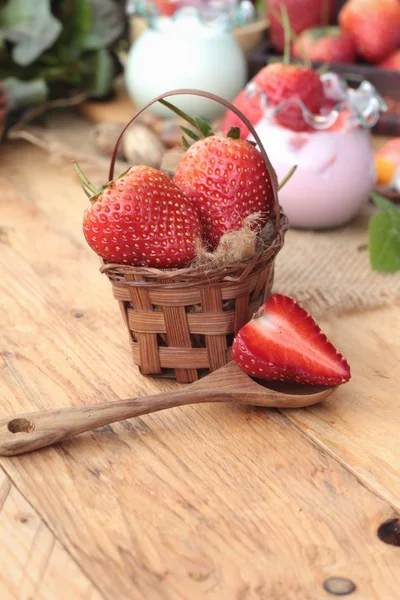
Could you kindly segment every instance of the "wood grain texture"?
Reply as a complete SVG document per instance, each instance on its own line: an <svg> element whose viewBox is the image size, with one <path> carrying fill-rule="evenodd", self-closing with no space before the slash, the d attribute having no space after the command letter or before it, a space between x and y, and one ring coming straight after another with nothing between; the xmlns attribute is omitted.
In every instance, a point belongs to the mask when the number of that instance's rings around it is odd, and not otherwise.
<svg viewBox="0 0 400 600"><path fill-rule="evenodd" d="M322 600L328 597L321 584L330 576L348 577L357 585L354 600L397 600L400 578L398 567L399 549L383 544L376 536L377 525L394 515L394 508L360 483L360 479L377 492L382 470L389 468L387 453L379 449L368 457L369 478L357 467L364 449L342 465L325 451L326 438L312 432L316 443L308 437L310 426L299 432L299 422L291 423L299 412L282 415L275 411L209 405L180 408L115 425L54 448L0 462L18 487L38 511L68 551L109 600L153 599ZM17 144L3 157L2 169L13 186L1 183L0 222L5 232L1 249L4 270L0 279L2 368L0 382L2 414L93 403L176 388L174 382L140 377L132 365L126 332L107 280L98 274L98 261L85 245L80 231L81 211L86 202L72 175L50 166L42 153ZM325 325L333 341L345 350L352 365L358 364L354 384L366 394L367 381L357 376L358 370L371 369L370 358L365 359L359 345L359 324L344 320ZM372 446L379 410L370 420L367 407L359 400L351 434L355 439L368 424ZM392 345L380 344L374 361L383 369L390 368L395 350ZM376 379L368 377L368 392L383 403L383 389ZM345 386L336 399L348 407L353 401L354 387ZM380 319L380 313L364 315L365 323ZM394 478L388 481L388 490L397 494ZM397 389L392 379L392 394Z"/></svg>
<svg viewBox="0 0 400 600"><path fill-rule="evenodd" d="M350 315L343 319L332 319L324 328L329 332L340 331L340 349L350 360L352 368L352 379L344 390L339 390L327 402L305 410L290 410L286 414L289 419L349 469L368 486L400 511L400 479L399 475L400 455L399 435L400 431L400 308L384 309L366 314Z"/></svg>
<svg viewBox="0 0 400 600"><path fill-rule="evenodd" d="M221 402L247 406L256 406L274 408L289 408L309 406L325 399L336 391L337 387L319 387L309 386L307 394L301 386L279 386L276 390L260 385L244 373L233 361L198 381L173 392L117 401L76 406L11 415L0 420L0 456L12 456L44 448L86 432L123 420L134 418L171 408L201 403Z"/></svg>
<svg viewBox="0 0 400 600"><path fill-rule="evenodd" d="M102 600L102 596L84 574L27 501L12 484L4 472L0 468L0 528L1 550L0 573L0 599L5 600L70 600L74 598L85 600Z"/></svg>

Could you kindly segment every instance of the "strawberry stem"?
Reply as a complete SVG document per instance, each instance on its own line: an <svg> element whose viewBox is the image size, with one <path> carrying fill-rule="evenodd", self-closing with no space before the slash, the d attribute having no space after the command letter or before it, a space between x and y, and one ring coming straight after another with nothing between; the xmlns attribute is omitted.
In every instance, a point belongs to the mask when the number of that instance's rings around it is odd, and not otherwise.
<svg viewBox="0 0 400 600"><path fill-rule="evenodd" d="M312 63L308 56L304 51L301 44L298 44L298 49L301 55L301 59L306 67L310 68L312 67ZM284 28L282 16L276 9L272 7L267 3L268 10L276 19ZM290 20L288 16L288 20L291 40L296 43L299 37L295 32L290 26ZM287 13L286 7L284 7L286 11ZM285 40L286 42L286 35Z"/></svg>
<svg viewBox="0 0 400 600"><path fill-rule="evenodd" d="M79 178L83 188L86 194L88 195L86 189L86 188L92 192L92 195L96 195L99 191L88 179L81 169L76 161L73 161L73 167Z"/></svg>
<svg viewBox="0 0 400 600"><path fill-rule="evenodd" d="M326 27L328 26L329 22L329 1L327 0L322 0L321 11L321 26L325 28Z"/></svg>
<svg viewBox="0 0 400 600"><path fill-rule="evenodd" d="M297 169L297 165L294 165L289 171L279 184L278 187L278 191L280 191L289 180Z"/></svg>
<svg viewBox="0 0 400 600"><path fill-rule="evenodd" d="M290 24L289 17L286 6L282 4L281 11L282 24L284 31L284 45L283 64L287 65L290 64L290 56L291 34L291 28Z"/></svg>

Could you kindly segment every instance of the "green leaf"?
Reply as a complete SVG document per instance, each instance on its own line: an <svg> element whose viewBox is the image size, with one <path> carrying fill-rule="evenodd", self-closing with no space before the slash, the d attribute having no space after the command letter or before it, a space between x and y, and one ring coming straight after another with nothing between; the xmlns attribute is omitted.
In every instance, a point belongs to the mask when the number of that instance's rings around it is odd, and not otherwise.
<svg viewBox="0 0 400 600"><path fill-rule="evenodd" d="M52 15L50 7L50 0L37 0L34 2L31 0L9 0L6 6L0 10L0 21L2 37L8 41L14 44L12 51L12 57L16 64L22 66L26 66L32 64L47 48L51 47L60 35L62 28L61 22Z"/></svg>
<svg viewBox="0 0 400 600"><path fill-rule="evenodd" d="M200 117L195 117L194 120L197 127L203 135L204 137L208 137L212 135L213 135L213 133L211 125L205 120Z"/></svg>
<svg viewBox="0 0 400 600"><path fill-rule="evenodd" d="M392 201L376 193L370 193L370 197L376 206L383 211L387 213L395 215L400 217L400 212Z"/></svg>
<svg viewBox="0 0 400 600"><path fill-rule="evenodd" d="M124 32L124 23L123 12L113 0L89 0L92 21L89 33L85 41L85 49L97 49L106 48L110 46L120 38Z"/></svg>
<svg viewBox="0 0 400 600"><path fill-rule="evenodd" d="M180 126L180 127L185 134L193 140L197 141L199 140L199 136L196 133L189 129L183 126Z"/></svg>
<svg viewBox="0 0 400 600"><path fill-rule="evenodd" d="M8 107L10 111L20 109L39 104L47 100L48 94L48 88L45 81L41 79L35 79L28 81L22 81L14 77L8 77L9 78L2 80L7 92Z"/></svg>
<svg viewBox="0 0 400 600"><path fill-rule="evenodd" d="M77 59L86 47L87 43L87 39L90 34L93 18L90 0L74 0L71 2L64 2L62 11L59 15L63 23L63 30L54 49L54 53L64 62L69 62L73 59Z"/></svg>
<svg viewBox="0 0 400 600"><path fill-rule="evenodd" d="M291 178L295 172L297 168L297 165L294 165L285 176L279 184L278 187L278 191L282 189L284 186Z"/></svg>
<svg viewBox="0 0 400 600"><path fill-rule="evenodd" d="M188 142L185 137L182 136L182 144L185 149L188 149L190 146Z"/></svg>
<svg viewBox="0 0 400 600"><path fill-rule="evenodd" d="M341 35L341 29L337 26L327 26L323 27L313 27L302 33L314 40L315 40L329 36L330 37L337 37Z"/></svg>
<svg viewBox="0 0 400 600"><path fill-rule="evenodd" d="M238 127L231 127L227 134L227 137L233 139L240 139L240 128Z"/></svg>
<svg viewBox="0 0 400 600"><path fill-rule="evenodd" d="M92 68L91 67L92 78L87 89L91 96L96 97L101 97L105 95L109 92L111 85L113 79L116 71L115 67L115 63L112 56L108 50L103 49L98 51L94 54L91 62Z"/></svg>
<svg viewBox="0 0 400 600"><path fill-rule="evenodd" d="M400 270L400 212L395 216L390 212L383 212L372 215L369 222L369 253L371 265L373 269L379 272L394 272Z"/></svg>

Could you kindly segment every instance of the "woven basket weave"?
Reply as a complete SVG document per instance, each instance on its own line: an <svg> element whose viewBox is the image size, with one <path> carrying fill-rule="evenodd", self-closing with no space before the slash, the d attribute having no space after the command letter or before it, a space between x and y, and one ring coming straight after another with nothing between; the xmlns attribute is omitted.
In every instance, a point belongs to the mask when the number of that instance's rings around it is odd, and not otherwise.
<svg viewBox="0 0 400 600"><path fill-rule="evenodd" d="M129 333L134 361L143 375L174 376L178 382L189 383L198 379L201 373L213 371L228 363L234 335L251 317L271 293L274 273L274 261L283 244L288 223L277 202L277 194L275 189L275 230L272 241L263 247L250 259L222 268L191 267L180 269L163 270L114 264L103 264L100 271L106 274L111 282L114 296L118 302ZM176 90L161 97L186 93L203 95L202 91L190 90ZM269 169L272 169L261 143L254 133ZM230 104L213 95L208 95L230 108ZM109 179L113 179L113 161ZM251 125L243 118L246 125L252 130Z"/></svg>

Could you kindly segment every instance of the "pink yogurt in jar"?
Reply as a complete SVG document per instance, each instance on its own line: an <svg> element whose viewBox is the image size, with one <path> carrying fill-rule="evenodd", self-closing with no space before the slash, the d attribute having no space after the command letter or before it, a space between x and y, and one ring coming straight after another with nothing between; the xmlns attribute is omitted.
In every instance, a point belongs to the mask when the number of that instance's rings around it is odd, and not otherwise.
<svg viewBox="0 0 400 600"><path fill-rule="evenodd" d="M292 226L302 228L329 228L342 225L356 216L367 202L369 193L374 186L376 177L373 152L370 142L369 131L359 126L343 126L321 131L301 132L292 131L264 118L256 127L280 182L293 166L297 164L297 170L279 193L279 200Z"/></svg>
<svg viewBox="0 0 400 600"><path fill-rule="evenodd" d="M374 187L376 180L374 156L369 131L377 122L381 111L387 109L384 101L369 82L363 81L357 89L348 88L347 83L334 73L325 73L321 78L329 108L319 115L312 115L297 98L286 100L279 106L271 105L260 87L252 82L247 86L248 94L258 94L263 116L255 126L280 181L284 178L293 166L297 166L295 173L279 192L279 201L289 219L290 225L295 227L319 229L336 227L344 224L356 216L367 202L369 193ZM274 116L289 102L297 104L301 108L305 124L305 131L299 132L280 126Z"/></svg>

